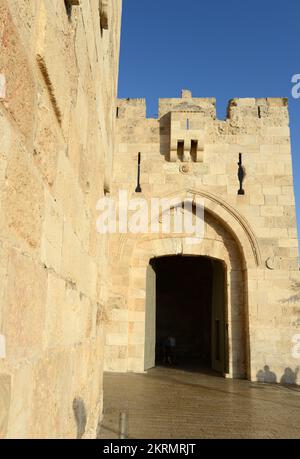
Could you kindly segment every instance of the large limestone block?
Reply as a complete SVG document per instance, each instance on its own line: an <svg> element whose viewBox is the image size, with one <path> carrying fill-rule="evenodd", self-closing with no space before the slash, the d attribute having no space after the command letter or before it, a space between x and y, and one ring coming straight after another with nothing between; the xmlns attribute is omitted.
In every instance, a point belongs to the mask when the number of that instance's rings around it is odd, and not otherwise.
<svg viewBox="0 0 300 459"><path fill-rule="evenodd" d="M58 169L54 193L55 197L60 204L64 213L67 218L68 222L72 227L74 232L82 245L83 243L85 248L88 251L89 233L89 215L85 205L83 194L78 182L78 177L73 169L69 159L64 152L61 152L58 160Z"/></svg>
<svg viewBox="0 0 300 459"><path fill-rule="evenodd" d="M0 335L2 332L2 326L4 318L5 310L4 310L6 303L7 290L8 276L8 265L9 249L5 246L3 244L1 240L0 242L0 261L1 259L0 268Z"/></svg>
<svg viewBox="0 0 300 459"><path fill-rule="evenodd" d="M103 406L103 376L104 354L104 332L102 327L102 330L96 338L88 342L86 348L88 364L89 364L88 374L86 378L86 395L88 402L88 414L86 430L84 438L95 438L95 433L102 416Z"/></svg>
<svg viewBox="0 0 300 459"><path fill-rule="evenodd" d="M273 217L271 216L278 217L283 216L283 207L281 206L262 206L260 212L261 216L266 217Z"/></svg>
<svg viewBox="0 0 300 459"><path fill-rule="evenodd" d="M36 119L36 126L34 138L34 151L33 153L34 161L49 186L52 187L55 181L57 169L58 152L66 149L64 140L62 136L61 131L57 123L54 115L46 88L42 84L39 89L38 98L38 109Z"/></svg>
<svg viewBox="0 0 300 459"><path fill-rule="evenodd" d="M77 72L73 34L70 29L68 33L64 33L68 22L63 2L41 2L39 11L37 37L36 56L40 71L49 95L56 118L66 135L68 131L70 108L76 92Z"/></svg>
<svg viewBox="0 0 300 459"><path fill-rule="evenodd" d="M14 370L12 375L13 387L12 385L11 404L8 429L7 430L7 438L18 439L24 439L28 438L29 432L28 430L32 411L33 377L34 377L34 365L28 360L18 365Z"/></svg>
<svg viewBox="0 0 300 459"><path fill-rule="evenodd" d="M72 403L73 395L71 391L72 379L72 371L73 363L71 358L72 354L66 350L59 352L52 352L44 355L37 363L34 370L33 387L32 410L31 421L29 425L28 438L63 438L66 436L67 426L72 423L73 431L73 438L76 437L75 430L75 423L72 417ZM47 417L44 413L48 413Z"/></svg>
<svg viewBox="0 0 300 459"><path fill-rule="evenodd" d="M96 296L97 284L97 275L98 269L97 265L89 255L84 252L81 256L81 262L80 287L81 291L85 293L89 297L95 301Z"/></svg>
<svg viewBox="0 0 300 459"><path fill-rule="evenodd" d="M13 144L13 137L12 126L9 120L6 112L4 108L0 105L0 136L1 140L0 155L0 188L3 192L5 185L5 176L7 165L8 158Z"/></svg>
<svg viewBox="0 0 300 459"><path fill-rule="evenodd" d="M80 242L73 230L71 226L66 221L64 224L63 242L62 249L62 260L61 271L64 278L72 282L78 286L80 282L81 270L81 249Z"/></svg>
<svg viewBox="0 0 300 459"><path fill-rule="evenodd" d="M38 357L41 353L43 348L43 335L45 323L45 312L47 273L44 267L31 259L29 256L24 255L17 251L12 249L10 252L8 272L7 303L5 309L3 332L6 337L7 347L7 358L13 360L20 358Z"/></svg>
<svg viewBox="0 0 300 459"><path fill-rule="evenodd" d="M64 225L64 230L62 250L62 258L61 271L64 278L72 282L78 290L91 298L95 299L97 283L97 273L98 269L97 265L93 260L83 249L80 241L70 225L66 221Z"/></svg>
<svg viewBox="0 0 300 459"><path fill-rule="evenodd" d="M0 439L4 439L6 436L9 416L9 412L11 399L11 376L6 374L0 374Z"/></svg>
<svg viewBox="0 0 300 459"><path fill-rule="evenodd" d="M29 55L35 51L36 30L36 20L38 12L39 2L38 1L30 2L26 0L10 0L6 2L9 4L10 9L13 19L15 25L18 30L22 43L26 50Z"/></svg>
<svg viewBox="0 0 300 459"><path fill-rule="evenodd" d="M80 18L79 19L76 26L75 39L75 44L74 42L75 49L75 53L78 67L79 75L84 77L86 71L89 64L89 60L88 55L86 51L86 48L82 46L83 41L84 43L85 37L85 32L83 20L84 19Z"/></svg>
<svg viewBox="0 0 300 459"><path fill-rule="evenodd" d="M49 268L55 269L56 273L60 273L61 267L61 252L63 236L63 215L61 209L48 190L46 188L44 192L45 200L45 216L43 224L42 234L41 257L41 261Z"/></svg>
<svg viewBox="0 0 300 459"><path fill-rule="evenodd" d="M73 373L71 389L73 410L72 415L75 422L77 438L95 438L98 424L101 417L103 405L103 375L104 349L103 332L97 338L87 341L75 347L72 353L73 357Z"/></svg>
<svg viewBox="0 0 300 459"><path fill-rule="evenodd" d="M80 142L84 147L87 143L88 121L89 117L88 108L88 104L87 95L84 90L84 80L80 77L78 81L77 98L74 113L75 118Z"/></svg>
<svg viewBox="0 0 300 459"><path fill-rule="evenodd" d="M34 167L23 146L16 139L11 146L11 155L9 159L6 171L6 175L5 188L2 194L2 216L0 232L7 238L14 238L27 245L27 248L36 248L40 245L42 221L43 217L43 186Z"/></svg>
<svg viewBox="0 0 300 459"><path fill-rule="evenodd" d="M74 112L72 112L70 118L69 135L67 149L69 159L72 167L75 173L78 174L79 172L79 167L81 155L83 148L82 143L81 145L79 134L80 130L76 124Z"/></svg>
<svg viewBox="0 0 300 459"><path fill-rule="evenodd" d="M95 66L97 56L96 51L94 39L94 32L92 12L90 7L86 4L87 5L83 5L82 12L82 16L84 27L86 41L89 60L90 65L94 72Z"/></svg>
<svg viewBox="0 0 300 459"><path fill-rule="evenodd" d="M35 95L35 86L32 73L26 52L26 48L23 45L21 38L13 20L10 9L10 2L3 0L0 5L0 15L1 19L0 30L1 42L0 65L1 73L5 74L6 84L6 95L4 101L2 102L9 112L30 146L32 142L33 123L36 104Z"/></svg>
<svg viewBox="0 0 300 459"><path fill-rule="evenodd" d="M45 333L46 339L46 346L51 348L67 346L80 342L90 337L93 330L93 321L95 321L96 313L90 301L86 296L79 292L71 282L66 282L55 275L49 274L47 295L46 320L46 329Z"/></svg>

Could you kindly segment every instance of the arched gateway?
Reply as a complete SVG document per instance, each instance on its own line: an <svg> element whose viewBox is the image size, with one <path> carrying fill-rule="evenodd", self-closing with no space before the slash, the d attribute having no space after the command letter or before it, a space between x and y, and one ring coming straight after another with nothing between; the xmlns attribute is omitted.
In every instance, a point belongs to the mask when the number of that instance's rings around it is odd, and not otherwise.
<svg viewBox="0 0 300 459"><path fill-rule="evenodd" d="M233 377L249 377L249 340L248 295L247 283L250 275L254 278L260 259L258 245L248 224L236 211L212 194L199 190L190 190L175 193L183 199L188 196L202 196L204 205L204 237L191 244L186 234L161 234L123 235L119 240L114 256L114 270L119 277L121 270L124 274L120 292L114 290L113 303L117 298L125 308L121 307L122 317L118 327L123 330L120 348L125 358L119 360L121 367L113 369L131 371L144 371L154 366L159 360L159 347L164 336L175 331L179 361L183 364L190 362L192 356L194 363L216 370L221 374ZM165 310L161 316L162 294L158 290L158 285L168 283L172 286L173 300L165 301ZM174 323L174 308L176 312L176 323ZM118 343L117 333L113 336ZM113 276L112 283L117 284Z"/></svg>
<svg viewBox="0 0 300 459"><path fill-rule="evenodd" d="M104 302L106 306L105 369L112 371L144 371L161 361L161 346L165 336L169 334L176 338L176 351L179 363L193 357L199 363L231 377L246 377L252 380L268 380L267 368L281 381L287 371L296 373L297 363L295 348L299 334L299 307L295 293L299 280L298 252L287 104L285 99L235 99L229 102L227 120L218 120L216 116L216 101L211 98L193 98L190 91L182 91L182 98L160 99L158 119L147 118L145 101L141 99L118 100L117 147L114 162L114 176L110 192L111 198L117 198L119 191L124 190L133 198L143 197L149 205L152 198L203 199L205 210L205 237L192 244L188 243L186 235L154 233L110 235L110 289ZM135 182L140 158L139 185Z"/></svg>

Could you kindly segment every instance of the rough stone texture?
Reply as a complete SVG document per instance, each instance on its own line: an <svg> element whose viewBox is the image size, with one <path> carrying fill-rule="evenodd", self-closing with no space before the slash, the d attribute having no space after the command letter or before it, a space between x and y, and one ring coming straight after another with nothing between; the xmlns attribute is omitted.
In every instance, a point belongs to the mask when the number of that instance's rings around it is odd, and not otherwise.
<svg viewBox="0 0 300 459"><path fill-rule="evenodd" d="M96 203L103 194L105 180L109 185L114 147L115 118L120 36L121 0L111 0L102 13L106 18L106 28L100 28L99 1L79 1L68 17L64 1L0 0L0 73L1 77L0 106L0 192L1 202L0 227L0 334L6 338L6 357L0 360L0 438L72 438L95 437L102 410L102 377L104 345L104 316L99 313L107 295L107 237L96 233Z"/></svg>
<svg viewBox="0 0 300 459"><path fill-rule="evenodd" d="M159 100L159 119L147 119L144 99L116 100L119 54L121 0L101 1L78 1L67 11L63 0L0 0L0 200L0 334L6 342L6 354L0 360L0 436L8 438L94 438L102 411L102 370L142 372L144 368L146 273L150 258L178 254L212 257L223 261L227 272L227 313L229 348L229 377L246 377L266 381L299 382L299 360L292 352L294 336L300 333L299 268L287 99L234 99L229 102L227 120L216 119L216 101L212 98L193 98L190 91L184 90L181 98ZM118 199L119 190L127 190L130 197L135 197L138 152L142 154L141 176L142 195L149 202L151 197L201 198L206 206L204 240L192 245L186 241L186 234L97 234L97 201L106 194ZM237 165L238 153L242 153L246 176L244 183L245 195L238 195Z"/></svg>
<svg viewBox="0 0 300 459"><path fill-rule="evenodd" d="M114 180L110 195L118 199L119 189L128 190L129 197L145 197L150 205L151 197L202 197L206 210L204 239L193 246L185 243L186 235L142 234L115 235L111 240L111 269L112 289L107 309L106 358L105 369L112 371L144 371L146 271L150 258L175 254L207 256L222 260L227 266L227 315L229 338L229 371L227 376L236 377L245 376L255 381L266 365L279 377L287 368L299 377L299 359L292 354L294 336L299 334L300 286L296 221L293 186L288 108L286 99L234 99L229 102L227 119L223 121L216 119L216 99L193 98L190 91L184 90L181 98L159 99L159 119L146 119L146 104L144 99L118 100L117 140L118 146L114 163ZM245 195L238 195L239 183L237 178L239 154L241 152L246 175L244 182ZM142 194L135 194L138 152L142 153L141 176ZM191 140L197 141L198 154L194 156ZM185 141L183 149L176 143Z"/></svg>
<svg viewBox="0 0 300 459"><path fill-rule="evenodd" d="M8 420L9 413L10 399L11 381L11 377L8 375L4 374L0 374L0 437L3 438L6 436Z"/></svg>

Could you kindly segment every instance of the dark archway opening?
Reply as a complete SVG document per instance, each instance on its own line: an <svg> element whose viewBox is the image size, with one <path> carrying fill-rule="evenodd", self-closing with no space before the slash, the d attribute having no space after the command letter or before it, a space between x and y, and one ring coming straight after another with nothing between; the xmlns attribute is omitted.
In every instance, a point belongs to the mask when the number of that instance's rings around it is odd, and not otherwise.
<svg viewBox="0 0 300 459"><path fill-rule="evenodd" d="M155 365L174 365L181 368L198 369L213 369L221 372L225 372L225 346L225 286L224 282L225 276L220 280L220 273L224 273L224 268L221 262L207 257L191 256L167 256L153 259L151 263L156 275L156 332ZM170 341L173 346L170 350ZM167 358L170 353L171 359Z"/></svg>

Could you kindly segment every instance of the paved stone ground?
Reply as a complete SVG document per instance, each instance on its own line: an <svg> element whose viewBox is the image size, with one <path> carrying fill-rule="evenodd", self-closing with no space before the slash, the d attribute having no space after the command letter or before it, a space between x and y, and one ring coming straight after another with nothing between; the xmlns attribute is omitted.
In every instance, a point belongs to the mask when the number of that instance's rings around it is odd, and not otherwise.
<svg viewBox="0 0 300 459"><path fill-rule="evenodd" d="M99 438L106 439L118 439L120 412L126 411L128 416L128 437L135 439L145 438L157 439L230 438L300 438L300 388L249 382L242 380L234 380L224 379L214 375L187 371L171 368L156 368L145 374L118 374L106 373L104 379L104 418L100 429Z"/></svg>

